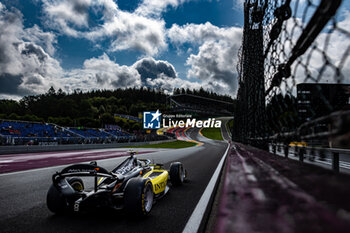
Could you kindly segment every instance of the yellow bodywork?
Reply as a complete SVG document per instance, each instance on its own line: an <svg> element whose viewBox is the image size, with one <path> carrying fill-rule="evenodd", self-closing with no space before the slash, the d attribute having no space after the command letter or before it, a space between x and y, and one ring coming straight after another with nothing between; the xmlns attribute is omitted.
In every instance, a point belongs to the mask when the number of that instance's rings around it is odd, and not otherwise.
<svg viewBox="0 0 350 233"><path fill-rule="evenodd" d="M298 142L294 141L290 143L289 146L304 147L308 146L306 142Z"/></svg>
<svg viewBox="0 0 350 233"><path fill-rule="evenodd" d="M149 177L151 180L153 186L153 190L154 194L158 194L164 192L167 184L168 178L169 173L165 170L152 169L152 170L145 174L144 176L145 178Z"/></svg>

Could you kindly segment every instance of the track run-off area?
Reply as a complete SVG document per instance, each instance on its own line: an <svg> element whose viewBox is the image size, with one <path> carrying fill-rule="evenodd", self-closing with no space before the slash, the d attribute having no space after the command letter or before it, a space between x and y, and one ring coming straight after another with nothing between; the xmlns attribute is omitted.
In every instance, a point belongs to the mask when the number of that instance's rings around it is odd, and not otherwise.
<svg viewBox="0 0 350 233"><path fill-rule="evenodd" d="M171 187L169 194L155 204L150 215L142 219L135 219L120 212L113 211L90 213L75 213L64 215L56 215L50 212L46 205L46 196L48 189L52 182L52 175L69 164L96 160L99 166L111 170L124 160L127 155L128 148L91 150L79 151L38 153L24 154L0 155L0 232L66 232L130 232L134 233L143 232L190 232L199 228L199 224L201 224L204 213L208 204L208 200L215 191L214 187L221 169L223 157L227 151L228 145L227 141L218 141L205 138L199 134L199 129L191 128L177 132L182 140L196 141L200 142L197 146L180 149L169 149L137 148L138 153L137 157L150 159L156 163L163 163L167 169L172 161L181 161L188 172L188 181L181 187ZM223 119L222 132L224 138L228 140L228 135L225 127L227 119ZM200 201L202 206L197 206ZM212 177L215 172L216 176Z"/></svg>

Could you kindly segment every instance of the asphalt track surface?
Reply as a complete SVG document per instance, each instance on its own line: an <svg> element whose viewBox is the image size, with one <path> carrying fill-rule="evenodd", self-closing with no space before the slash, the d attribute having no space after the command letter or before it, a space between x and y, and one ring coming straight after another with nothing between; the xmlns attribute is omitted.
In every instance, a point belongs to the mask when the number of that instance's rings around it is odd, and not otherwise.
<svg viewBox="0 0 350 233"><path fill-rule="evenodd" d="M99 212L83 214L54 215L46 208L46 195L51 182L51 177L53 173L62 169L66 165L0 174L0 232L46 232L119 232L130 232L134 233L157 232L182 232L184 227L191 215L215 170L227 147L227 142L210 140L198 134L199 129L190 129L185 132L189 138L203 142L202 146L180 149L165 150L137 155L143 158L151 159L158 163L164 163L167 169L172 161L179 161L183 163L189 174L189 181L180 187L172 188L168 194L154 205L150 216L143 219L137 219L129 217L120 212ZM125 157L97 160L99 166L111 169L121 162ZM223 127L223 136L227 139L226 127Z"/></svg>

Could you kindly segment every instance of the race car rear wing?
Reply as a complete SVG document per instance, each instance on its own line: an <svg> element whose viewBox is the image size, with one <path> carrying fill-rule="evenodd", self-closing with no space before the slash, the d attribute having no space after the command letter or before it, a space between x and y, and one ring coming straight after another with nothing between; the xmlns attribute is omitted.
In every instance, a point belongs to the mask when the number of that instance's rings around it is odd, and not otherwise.
<svg viewBox="0 0 350 233"><path fill-rule="evenodd" d="M66 167L61 172L61 173L65 173L82 172L95 172L107 174L110 174L107 170L94 164L77 164Z"/></svg>
<svg viewBox="0 0 350 233"><path fill-rule="evenodd" d="M74 164L76 165L72 165L65 168L60 172L55 173L52 177L53 183L54 185L58 185L59 181L67 177L75 177L90 176L94 177L94 188L95 192L97 191L98 181L98 177L104 177L117 180L118 179L122 179L122 177L119 177L118 174L114 174L109 172L105 169L94 164Z"/></svg>

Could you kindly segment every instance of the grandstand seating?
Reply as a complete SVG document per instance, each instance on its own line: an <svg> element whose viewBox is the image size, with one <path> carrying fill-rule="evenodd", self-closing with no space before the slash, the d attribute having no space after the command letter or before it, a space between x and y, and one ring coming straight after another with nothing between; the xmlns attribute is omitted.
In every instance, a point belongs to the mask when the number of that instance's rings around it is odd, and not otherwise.
<svg viewBox="0 0 350 233"><path fill-rule="evenodd" d="M37 144L40 142L53 142L65 144L66 143L99 143L117 141L115 142L135 140L135 136L129 134L119 129L102 129L80 128L64 128L53 124L34 122L25 122L4 120L0 120L0 138L2 137L5 139L0 140L1 144Z"/></svg>
<svg viewBox="0 0 350 233"><path fill-rule="evenodd" d="M105 129L106 132L118 138L120 137L122 138L126 138L131 136L131 135L125 132L118 130L107 129L106 131Z"/></svg>
<svg viewBox="0 0 350 233"><path fill-rule="evenodd" d="M41 123L21 122L3 121L1 122L0 123L0 134L5 135L3 136L24 137L71 137L70 133L65 131L58 127L50 124Z"/></svg>
<svg viewBox="0 0 350 233"><path fill-rule="evenodd" d="M5 120L0 120L0 145L38 145L44 143L55 144L59 144L104 143L119 142L160 140L166 138L156 138L151 135L145 135L141 131L139 134L130 134L120 129L102 129L80 128L65 128L54 124L34 122L25 122Z"/></svg>
<svg viewBox="0 0 350 233"><path fill-rule="evenodd" d="M73 131L73 132L86 138L106 138L110 137L110 135L102 130L98 129L86 129L70 128L69 130Z"/></svg>

